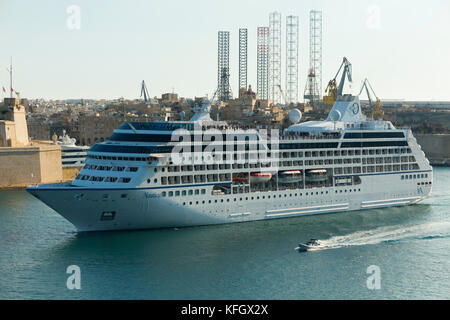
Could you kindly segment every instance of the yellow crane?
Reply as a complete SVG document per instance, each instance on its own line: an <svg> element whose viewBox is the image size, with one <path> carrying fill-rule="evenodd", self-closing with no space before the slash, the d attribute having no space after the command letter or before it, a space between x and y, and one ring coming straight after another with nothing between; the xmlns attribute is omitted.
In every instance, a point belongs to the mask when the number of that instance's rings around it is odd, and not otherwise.
<svg viewBox="0 0 450 320"><path fill-rule="evenodd" d="M337 91L336 80L334 79L332 80L330 80L325 90L325 92L328 94L325 96L323 96L323 103L328 105L333 106L336 100Z"/></svg>
<svg viewBox="0 0 450 320"><path fill-rule="evenodd" d="M327 95L323 97L323 103L333 106L338 97L342 95L346 76L349 82L352 82L352 66L348 59L344 57L342 62L335 77L331 80L329 82L325 90ZM339 86L337 84L336 79L340 72L343 66L344 67Z"/></svg>
<svg viewBox="0 0 450 320"><path fill-rule="evenodd" d="M369 102L369 106L373 108L372 115L372 116L375 120L380 119L382 119L384 115L384 111L382 109L383 105L381 101L376 95L370 83L367 78L364 81L361 89L359 94L360 96L362 92L365 87L368 98ZM375 98L375 102L373 105L370 93L369 89L369 87L372 92Z"/></svg>

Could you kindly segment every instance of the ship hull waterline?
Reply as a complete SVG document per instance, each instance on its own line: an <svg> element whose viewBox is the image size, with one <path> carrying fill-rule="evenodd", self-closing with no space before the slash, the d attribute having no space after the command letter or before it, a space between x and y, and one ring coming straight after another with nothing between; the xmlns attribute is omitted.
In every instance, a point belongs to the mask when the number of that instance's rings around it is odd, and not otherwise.
<svg viewBox="0 0 450 320"><path fill-rule="evenodd" d="M78 189L70 190L56 187L46 188L31 186L27 188L28 192L43 202L75 226L78 232L95 231L131 230L202 226L285 218L361 210L410 205L421 201L428 197L431 191L427 193L389 199L370 197L370 201L361 194L347 195L341 198L337 197L327 203L317 204L313 201L307 201L300 199L284 208L270 208L265 201L256 202L251 205L236 204L223 206L219 210L216 203L205 205L202 209L198 205L187 206L164 198L152 197L146 189L110 189L106 190L86 189ZM282 200L286 200L285 194L294 190L273 192L277 197L282 195ZM79 196L81 191L83 195L81 202ZM232 194L227 197L232 201ZM108 198L103 198L107 192Z"/></svg>

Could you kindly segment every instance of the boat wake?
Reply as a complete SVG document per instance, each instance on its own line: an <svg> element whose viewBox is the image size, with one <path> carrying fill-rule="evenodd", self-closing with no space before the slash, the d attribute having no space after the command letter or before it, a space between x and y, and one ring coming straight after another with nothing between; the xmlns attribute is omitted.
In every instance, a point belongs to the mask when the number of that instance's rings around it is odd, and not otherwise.
<svg viewBox="0 0 450 320"><path fill-rule="evenodd" d="M321 240L321 244L323 244L325 249L332 249L353 246L373 245L383 243L392 243L409 240L428 240L440 238L450 238L450 221L443 221L404 227L400 226L386 226L364 231L360 231L341 236L335 236L325 240Z"/></svg>

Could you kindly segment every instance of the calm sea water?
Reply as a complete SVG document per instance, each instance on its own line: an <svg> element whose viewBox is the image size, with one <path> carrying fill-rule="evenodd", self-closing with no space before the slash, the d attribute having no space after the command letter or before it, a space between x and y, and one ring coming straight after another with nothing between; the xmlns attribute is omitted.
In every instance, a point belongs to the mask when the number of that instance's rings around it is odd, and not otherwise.
<svg viewBox="0 0 450 320"><path fill-rule="evenodd" d="M23 191L0 191L0 299L423 299L450 299L450 169L436 168L433 195L422 203L413 206L246 223L193 228L146 231L91 233L78 234L72 225L46 206ZM324 239L328 249L316 252L299 253L294 250L298 243L313 237ZM68 290L66 269L71 264L81 268L81 290ZM381 285L380 290L369 290L366 284L367 268L372 265L380 267Z"/></svg>

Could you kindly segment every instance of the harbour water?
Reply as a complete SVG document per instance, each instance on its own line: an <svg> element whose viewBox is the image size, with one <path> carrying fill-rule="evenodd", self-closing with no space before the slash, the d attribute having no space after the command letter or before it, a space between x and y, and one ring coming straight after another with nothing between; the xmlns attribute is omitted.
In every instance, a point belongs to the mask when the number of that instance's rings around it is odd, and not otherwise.
<svg viewBox="0 0 450 320"><path fill-rule="evenodd" d="M225 225L179 229L115 232L77 233L74 227L45 205L22 190L0 191L0 299L450 299L450 168L435 168L433 193L427 200L411 206ZM324 251L301 253L294 250L298 243L316 237L327 245ZM65 272L69 265L78 265L81 271L81 289L69 290L65 284L69 275ZM368 266L378 266L381 278L379 289L369 289L367 285Z"/></svg>

